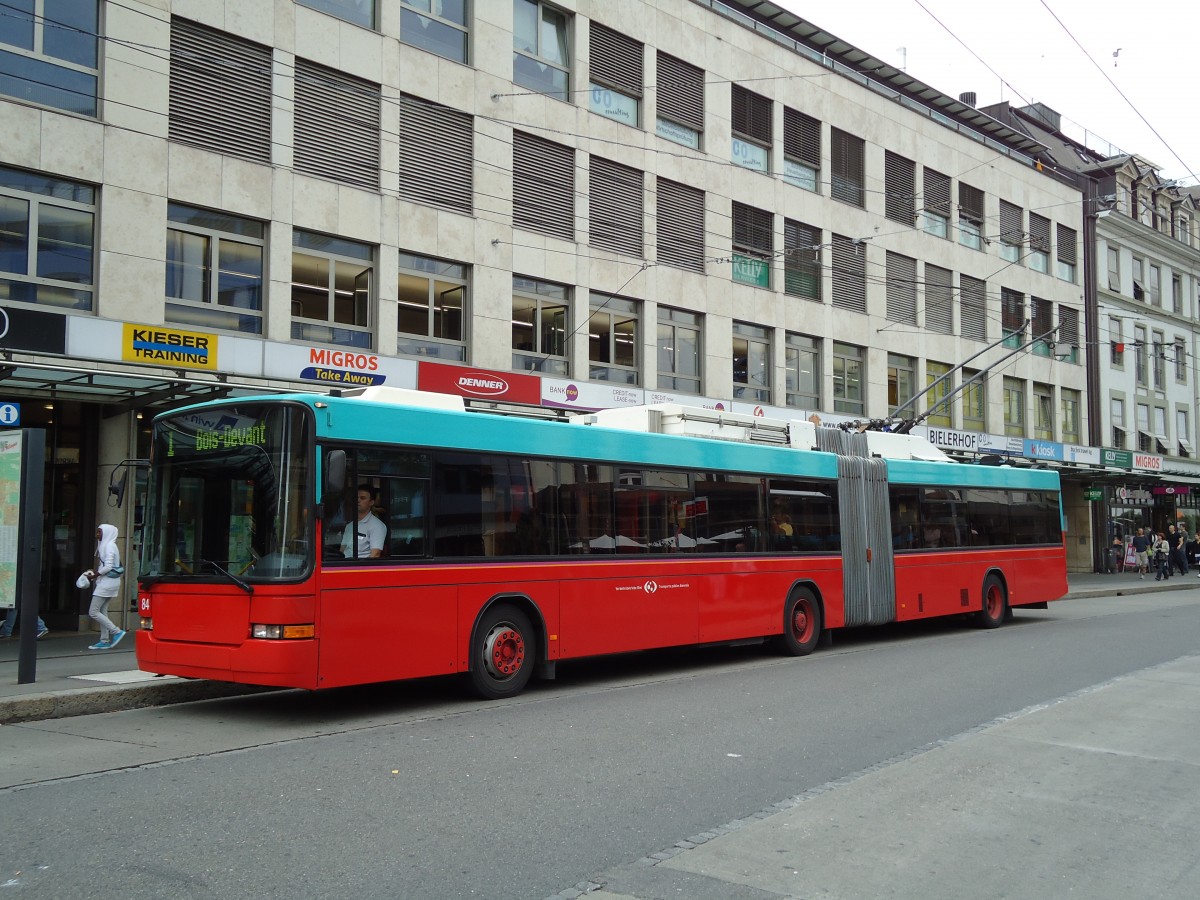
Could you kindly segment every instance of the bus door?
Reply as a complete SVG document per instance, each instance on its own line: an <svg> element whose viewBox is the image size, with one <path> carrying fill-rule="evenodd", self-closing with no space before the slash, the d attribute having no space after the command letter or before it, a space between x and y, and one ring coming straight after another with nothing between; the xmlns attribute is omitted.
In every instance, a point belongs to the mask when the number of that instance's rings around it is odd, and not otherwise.
<svg viewBox="0 0 1200 900"><path fill-rule="evenodd" d="M886 461L878 457L838 456L839 507L844 589L844 613L846 626L883 624L894 621L896 617L894 564Z"/></svg>

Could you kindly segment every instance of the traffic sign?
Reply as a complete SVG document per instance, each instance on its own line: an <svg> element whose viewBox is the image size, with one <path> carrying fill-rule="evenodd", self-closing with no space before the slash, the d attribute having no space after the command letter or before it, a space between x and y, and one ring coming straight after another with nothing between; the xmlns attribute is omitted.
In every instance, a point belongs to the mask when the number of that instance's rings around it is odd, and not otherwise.
<svg viewBox="0 0 1200 900"><path fill-rule="evenodd" d="M7 427L16 427L20 425L21 411L19 403L13 402L0 402L0 426Z"/></svg>

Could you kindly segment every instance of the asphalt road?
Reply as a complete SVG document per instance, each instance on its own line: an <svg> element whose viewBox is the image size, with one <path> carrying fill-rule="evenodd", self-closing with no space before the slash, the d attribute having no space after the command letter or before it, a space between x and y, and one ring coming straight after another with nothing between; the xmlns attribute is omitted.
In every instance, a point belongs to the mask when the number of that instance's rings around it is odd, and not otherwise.
<svg viewBox="0 0 1200 900"><path fill-rule="evenodd" d="M468 701L454 681L440 680L311 694L291 692L0 727L0 886L20 887L22 897L134 898L323 897L399 898L546 897L697 834L1023 709L1196 651L1200 637L1200 595L1185 592L1067 601L1024 614L997 631L980 631L952 622L863 631L805 659L786 659L753 647L656 653L559 666L559 680L502 703Z"/></svg>

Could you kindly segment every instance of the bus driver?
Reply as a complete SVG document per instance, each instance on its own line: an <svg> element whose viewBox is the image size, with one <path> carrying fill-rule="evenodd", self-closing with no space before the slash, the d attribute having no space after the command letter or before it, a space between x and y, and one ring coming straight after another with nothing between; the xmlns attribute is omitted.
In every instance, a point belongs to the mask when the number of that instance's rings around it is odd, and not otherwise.
<svg viewBox="0 0 1200 900"><path fill-rule="evenodd" d="M357 523L347 524L340 543L344 558L379 558L382 554L387 533L386 525L371 512L376 491L371 485L364 483L357 487ZM352 544L355 540L357 535L356 552L352 552Z"/></svg>

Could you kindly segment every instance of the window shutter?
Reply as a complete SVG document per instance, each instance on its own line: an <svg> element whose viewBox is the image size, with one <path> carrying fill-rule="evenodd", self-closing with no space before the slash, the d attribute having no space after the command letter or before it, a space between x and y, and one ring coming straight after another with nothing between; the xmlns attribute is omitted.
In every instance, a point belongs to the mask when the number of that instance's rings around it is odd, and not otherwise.
<svg viewBox="0 0 1200 900"><path fill-rule="evenodd" d="M928 168L924 168L924 209L934 214L948 218L950 214L950 196L951 180L949 176Z"/></svg>
<svg viewBox="0 0 1200 900"><path fill-rule="evenodd" d="M953 292L951 271L934 265L925 264L925 326L928 331L948 335L953 333Z"/></svg>
<svg viewBox="0 0 1200 900"><path fill-rule="evenodd" d="M178 18L171 20L171 41L168 133L171 141L193 145L215 152L242 157L266 164L271 163L272 49Z"/></svg>
<svg viewBox="0 0 1200 900"><path fill-rule="evenodd" d="M785 270L784 289L787 294L821 302L821 232L819 228L785 218L784 228Z"/></svg>
<svg viewBox="0 0 1200 900"><path fill-rule="evenodd" d="M861 207L863 206L863 187L864 143L862 139L833 127L831 131L831 196L837 200Z"/></svg>
<svg viewBox="0 0 1200 900"><path fill-rule="evenodd" d="M1072 307L1060 304L1058 308L1059 327L1055 337L1057 342L1074 346L1078 346L1079 342L1078 310Z"/></svg>
<svg viewBox="0 0 1200 900"><path fill-rule="evenodd" d="M643 44L592 20L590 28L591 56L590 63L592 80L596 82L616 89L633 97L641 98L643 91Z"/></svg>
<svg viewBox="0 0 1200 900"><path fill-rule="evenodd" d="M832 303L834 307L866 313L866 293L864 247L847 237L834 234L832 238Z"/></svg>
<svg viewBox="0 0 1200 900"><path fill-rule="evenodd" d="M773 216L771 212L751 207L733 200L733 248L748 251L758 255L769 256L773 254Z"/></svg>
<svg viewBox="0 0 1200 900"><path fill-rule="evenodd" d="M1025 323L1025 307L1023 294L1008 288L1001 288L1001 315L1003 332L1014 333L1022 329ZM1035 328L1035 334L1039 333Z"/></svg>
<svg viewBox="0 0 1200 900"><path fill-rule="evenodd" d="M513 225L548 234L574 241L574 187L575 183L574 152L571 148L521 132L513 132Z"/></svg>
<svg viewBox="0 0 1200 900"><path fill-rule="evenodd" d="M379 86L298 58L295 62L294 165L297 171L378 190L379 186L380 110L381 98Z"/></svg>
<svg viewBox="0 0 1200 900"><path fill-rule="evenodd" d="M1023 212L1022 208L1001 199L999 216L1000 226L1000 238L1003 242L1014 245L1022 243L1024 236L1023 221Z"/></svg>
<svg viewBox="0 0 1200 900"><path fill-rule="evenodd" d="M786 156L819 169L821 162L821 124L819 120L798 111L784 106L784 151Z"/></svg>
<svg viewBox="0 0 1200 900"><path fill-rule="evenodd" d="M959 182L959 213L961 218L981 226L984 219L984 192L979 189Z"/></svg>
<svg viewBox="0 0 1200 900"><path fill-rule="evenodd" d="M886 262L887 292L887 303L886 316L888 320L913 326L917 326L916 259L888 251Z"/></svg>
<svg viewBox="0 0 1200 900"><path fill-rule="evenodd" d="M987 342L986 303L986 281L965 275L960 275L960 329L962 337Z"/></svg>
<svg viewBox="0 0 1200 900"><path fill-rule="evenodd" d="M643 256L644 204L644 177L643 172L593 155L590 162L590 189L589 196L591 245L639 257Z"/></svg>
<svg viewBox="0 0 1200 900"><path fill-rule="evenodd" d="M657 115L686 126L698 132L704 132L704 74L703 70L659 51L657 58Z"/></svg>
<svg viewBox="0 0 1200 900"><path fill-rule="evenodd" d="M772 101L735 84L732 88L732 129L735 134L740 134L765 145L770 145L772 141Z"/></svg>
<svg viewBox="0 0 1200 900"><path fill-rule="evenodd" d="M885 213L888 218L911 226L915 224L916 218L915 189L915 166L914 162L890 151L885 151Z"/></svg>
<svg viewBox="0 0 1200 900"><path fill-rule="evenodd" d="M1075 230L1066 226L1057 224L1057 260L1074 266L1077 260L1077 251L1076 247L1077 235Z"/></svg>
<svg viewBox="0 0 1200 900"><path fill-rule="evenodd" d="M1029 218L1030 249L1048 253L1050 249L1050 221L1046 218L1031 212Z"/></svg>
<svg viewBox="0 0 1200 900"><path fill-rule="evenodd" d="M657 261L702 274L705 270L704 246L704 192L696 188L659 178L657 184Z"/></svg>
<svg viewBox="0 0 1200 900"><path fill-rule="evenodd" d="M473 208L473 122L471 116L438 104L402 94L399 100L399 196L421 203L448 208L469 213Z"/></svg>
<svg viewBox="0 0 1200 900"><path fill-rule="evenodd" d="M1036 338L1043 335L1053 327L1052 314L1052 304L1047 300L1037 297L1030 297L1031 313L1031 330L1030 339ZM1042 340L1057 340L1053 336L1049 337Z"/></svg>

